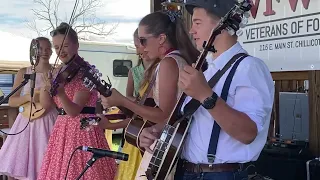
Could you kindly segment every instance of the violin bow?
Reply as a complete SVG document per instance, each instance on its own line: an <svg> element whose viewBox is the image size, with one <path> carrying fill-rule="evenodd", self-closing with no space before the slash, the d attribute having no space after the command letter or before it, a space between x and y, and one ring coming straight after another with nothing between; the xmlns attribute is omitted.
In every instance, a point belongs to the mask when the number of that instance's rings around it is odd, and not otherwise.
<svg viewBox="0 0 320 180"><path fill-rule="evenodd" d="M70 17L69 21L68 25L69 24L67 31L65 34L64 39L63 37L62 45L60 47L59 51L55 60L54 64L49 73L49 79L51 79L53 74L53 70L54 70L57 64L59 56L60 56L62 49L63 45L64 47L65 40L69 33L71 26L71 22L73 21L74 15L76 11L77 7L79 3L79 0L75 0L75 4L74 5L73 10ZM58 72L58 74L59 74L62 68L60 68Z"/></svg>

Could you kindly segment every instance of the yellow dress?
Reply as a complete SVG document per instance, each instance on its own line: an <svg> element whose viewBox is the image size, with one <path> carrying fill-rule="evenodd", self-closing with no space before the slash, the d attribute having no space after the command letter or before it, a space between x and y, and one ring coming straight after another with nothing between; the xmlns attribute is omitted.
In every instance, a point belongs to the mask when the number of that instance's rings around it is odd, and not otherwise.
<svg viewBox="0 0 320 180"><path fill-rule="evenodd" d="M107 141L110 148L110 150L115 151L119 150L118 149L114 149L113 147L113 143L112 138L113 130L106 129L105 132L105 136ZM114 110L108 112L107 114L114 114L118 113L119 109L118 108Z"/></svg>
<svg viewBox="0 0 320 180"><path fill-rule="evenodd" d="M143 78L144 71L144 67L142 63L141 64L132 68L131 69L133 79L134 83L134 94L136 97L139 93L140 94L140 82ZM113 146L113 142L112 138L113 130L110 130L106 129L105 132L105 137L111 150L114 151L118 151L118 148ZM108 112L106 113L109 114L119 113L119 109L117 108L116 108ZM147 86L145 86L141 91L143 92L145 91ZM114 120L110 122L112 123L116 123L117 121L118 120Z"/></svg>
<svg viewBox="0 0 320 180"><path fill-rule="evenodd" d="M134 146L130 144L125 141L122 149L122 153L130 154L129 155L129 157L128 161L120 161L115 179L116 180L133 180L136 175L136 172L139 167L142 157L140 152L139 149ZM113 130L106 130L105 133L106 138L111 150L114 151L118 151L118 149L111 149L112 147L112 134ZM107 113L108 114L118 113L118 108Z"/></svg>
<svg viewBox="0 0 320 180"><path fill-rule="evenodd" d="M118 167L118 171L115 179L118 180L132 180L135 178L136 174L137 171L140 165L142 158L140 151L137 147L132 145L125 141L122 151L124 153L129 154L129 158L128 161L121 161ZM149 85L145 85L144 88L140 89L139 93L140 97L142 97L144 93L148 86Z"/></svg>

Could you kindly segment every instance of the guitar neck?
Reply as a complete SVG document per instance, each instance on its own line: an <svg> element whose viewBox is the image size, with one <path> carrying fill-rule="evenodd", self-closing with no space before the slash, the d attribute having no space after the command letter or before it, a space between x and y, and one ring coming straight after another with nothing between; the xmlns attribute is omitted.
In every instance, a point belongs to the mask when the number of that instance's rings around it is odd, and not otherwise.
<svg viewBox="0 0 320 180"><path fill-rule="evenodd" d="M128 117L124 114L105 114L104 116L109 120L122 120L127 118ZM94 117L97 118L99 117Z"/></svg>
<svg viewBox="0 0 320 180"><path fill-rule="evenodd" d="M97 89L99 93L105 97L110 97L111 95L111 91L107 88L103 86L99 86L95 89ZM134 113L132 111L127 108L121 106L117 107L122 111L123 114L127 115L127 117L131 117Z"/></svg>
<svg viewBox="0 0 320 180"><path fill-rule="evenodd" d="M216 27L214 31L212 31L211 35L206 44L203 51L200 54L197 60L195 67L196 70L200 70L202 67L205 61L209 51L211 51L215 52L214 46L212 45L217 35L219 35L224 27L226 26L225 24L221 24L217 27ZM183 91L177 103L176 104L175 108L170 117L168 123L169 125L173 125L178 119L181 114L180 110L181 112L182 105L184 102L187 96Z"/></svg>
<svg viewBox="0 0 320 180"><path fill-rule="evenodd" d="M122 113L123 113L128 117L132 117L134 113L129 109L121 106L117 107L119 108Z"/></svg>
<svg viewBox="0 0 320 180"><path fill-rule="evenodd" d="M167 123L167 124L172 125L178 120L181 115L181 109L184 102L187 96L184 92L183 92L180 97L177 103L176 104L174 109L171 114Z"/></svg>

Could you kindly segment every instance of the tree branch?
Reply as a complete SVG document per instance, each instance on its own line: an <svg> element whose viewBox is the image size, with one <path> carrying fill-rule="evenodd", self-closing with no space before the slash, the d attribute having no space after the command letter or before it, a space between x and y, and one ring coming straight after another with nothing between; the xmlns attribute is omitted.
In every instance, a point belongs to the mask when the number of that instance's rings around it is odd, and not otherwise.
<svg viewBox="0 0 320 180"><path fill-rule="evenodd" d="M71 19L70 24L78 34L80 38L82 34L85 35L91 34L103 37L109 36L115 32L117 27L118 27L118 23L112 24L108 23L97 18L95 13L102 5L101 0L81 0L78 5L77 11L75 13L73 18ZM50 31L56 28L61 22L61 16L64 14L59 13L59 7L61 7L60 0L34 0L35 5L36 9L31 9L36 19L40 22L44 22L47 26L40 28L38 27L35 19L31 20L27 25L27 26L39 34Z"/></svg>

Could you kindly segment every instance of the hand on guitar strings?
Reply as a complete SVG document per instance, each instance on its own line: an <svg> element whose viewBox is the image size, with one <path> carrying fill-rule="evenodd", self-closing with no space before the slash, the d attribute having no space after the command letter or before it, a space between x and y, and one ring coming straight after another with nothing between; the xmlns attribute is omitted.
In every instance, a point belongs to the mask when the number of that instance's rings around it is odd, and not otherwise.
<svg viewBox="0 0 320 180"><path fill-rule="evenodd" d="M150 147L154 142L155 140L159 138L161 132L161 128L159 128L159 125L156 125L146 128L143 129L139 137L139 143L140 147L145 148L146 151L150 153L152 153L152 149L151 151Z"/></svg>
<svg viewBox="0 0 320 180"><path fill-rule="evenodd" d="M115 106L122 106L123 102L126 97L121 94L120 92L113 88L111 90L111 96L107 97L102 96L102 95L100 96L101 100L101 103L104 108L104 109L109 108Z"/></svg>
<svg viewBox="0 0 320 180"><path fill-rule="evenodd" d="M201 102L202 102L208 97L212 95L212 90L208 84L208 83L203 74L203 73L197 70L193 67L186 65L180 72L178 85L182 90L185 93L189 96Z"/></svg>

